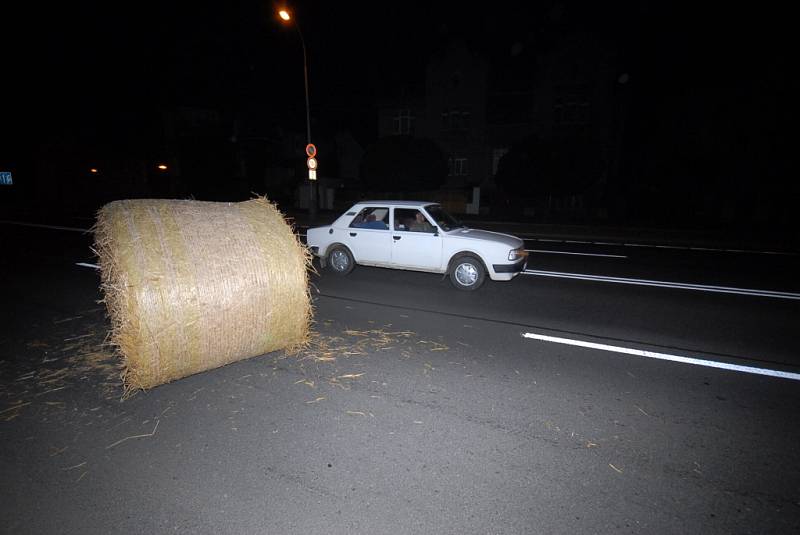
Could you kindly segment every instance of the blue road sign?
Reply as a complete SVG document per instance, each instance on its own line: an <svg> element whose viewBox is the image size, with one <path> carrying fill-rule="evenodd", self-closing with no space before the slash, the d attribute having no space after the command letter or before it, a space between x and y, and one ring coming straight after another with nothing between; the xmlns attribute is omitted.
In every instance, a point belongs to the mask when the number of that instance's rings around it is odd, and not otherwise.
<svg viewBox="0 0 800 535"><path fill-rule="evenodd" d="M10 172L0 172L0 185L13 185L12 173Z"/></svg>

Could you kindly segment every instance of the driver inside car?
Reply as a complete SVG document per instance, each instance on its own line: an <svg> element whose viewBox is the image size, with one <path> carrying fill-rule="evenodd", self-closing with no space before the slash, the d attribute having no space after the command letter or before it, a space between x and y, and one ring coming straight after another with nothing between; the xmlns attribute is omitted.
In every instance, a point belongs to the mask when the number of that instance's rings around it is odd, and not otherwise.
<svg viewBox="0 0 800 535"><path fill-rule="evenodd" d="M421 212L417 211L415 214L415 219L410 225L410 230L420 232L433 232L433 227L427 220Z"/></svg>

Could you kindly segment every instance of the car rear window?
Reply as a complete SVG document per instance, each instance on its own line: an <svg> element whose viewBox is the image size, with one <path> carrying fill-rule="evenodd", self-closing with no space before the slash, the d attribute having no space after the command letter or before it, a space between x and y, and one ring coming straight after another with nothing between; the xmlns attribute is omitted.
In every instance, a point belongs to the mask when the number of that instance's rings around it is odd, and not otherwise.
<svg viewBox="0 0 800 535"><path fill-rule="evenodd" d="M388 229L389 207L372 206L363 208L353 219L349 226L352 228L359 228L383 230Z"/></svg>

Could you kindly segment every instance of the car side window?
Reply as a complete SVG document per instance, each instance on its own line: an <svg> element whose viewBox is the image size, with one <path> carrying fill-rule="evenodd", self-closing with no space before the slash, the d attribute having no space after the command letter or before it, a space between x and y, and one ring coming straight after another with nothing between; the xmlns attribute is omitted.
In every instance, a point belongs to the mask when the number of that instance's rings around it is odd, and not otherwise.
<svg viewBox="0 0 800 535"><path fill-rule="evenodd" d="M396 208L394 211L394 229L415 232L423 232L432 233L436 230L421 211L416 209L404 209Z"/></svg>
<svg viewBox="0 0 800 535"><path fill-rule="evenodd" d="M352 221L349 226L352 228L358 228L384 230L389 229L388 225L389 211L388 207L366 207L359 212Z"/></svg>

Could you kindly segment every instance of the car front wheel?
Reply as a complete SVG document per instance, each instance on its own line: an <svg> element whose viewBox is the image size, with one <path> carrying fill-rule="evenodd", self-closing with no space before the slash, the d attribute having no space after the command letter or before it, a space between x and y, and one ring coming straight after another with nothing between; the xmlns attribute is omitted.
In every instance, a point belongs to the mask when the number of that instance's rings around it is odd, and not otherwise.
<svg viewBox="0 0 800 535"><path fill-rule="evenodd" d="M328 254L327 263L328 267L335 273L339 275L347 275L353 270L355 263L352 255L346 247L338 246L332 249Z"/></svg>
<svg viewBox="0 0 800 535"><path fill-rule="evenodd" d="M473 291L478 289L485 282L486 272L481 261L472 256L464 256L454 260L450 272L450 279L453 285L458 289L468 291Z"/></svg>

